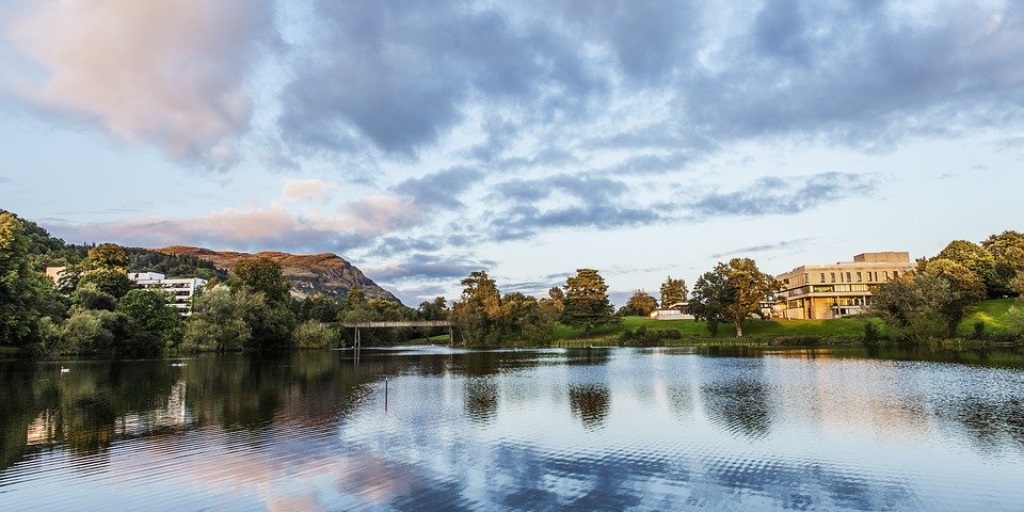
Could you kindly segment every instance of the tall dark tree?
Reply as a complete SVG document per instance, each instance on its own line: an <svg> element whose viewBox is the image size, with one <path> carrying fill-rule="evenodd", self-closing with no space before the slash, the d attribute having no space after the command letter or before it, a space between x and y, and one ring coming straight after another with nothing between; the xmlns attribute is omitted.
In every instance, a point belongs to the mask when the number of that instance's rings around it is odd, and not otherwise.
<svg viewBox="0 0 1024 512"><path fill-rule="evenodd" d="M564 308L561 319L564 324L583 328L588 334L594 327L616 322L607 293L608 288L599 272L594 269L584 268L577 270L575 275L568 278L565 287Z"/></svg>
<svg viewBox="0 0 1024 512"><path fill-rule="evenodd" d="M726 314L726 305L734 300L734 291L729 285L725 275L721 273L712 271L705 273L699 277L695 283L689 306L691 312L697 320L705 321L711 336L717 336L720 323L728 321Z"/></svg>
<svg viewBox="0 0 1024 512"><path fill-rule="evenodd" d="M165 348L172 348L180 342L182 323L176 310L168 304L168 296L163 292L158 290L136 289L130 291L117 302L117 311L124 313L128 320L128 336L120 350L123 354L134 356L144 356L160 354Z"/></svg>

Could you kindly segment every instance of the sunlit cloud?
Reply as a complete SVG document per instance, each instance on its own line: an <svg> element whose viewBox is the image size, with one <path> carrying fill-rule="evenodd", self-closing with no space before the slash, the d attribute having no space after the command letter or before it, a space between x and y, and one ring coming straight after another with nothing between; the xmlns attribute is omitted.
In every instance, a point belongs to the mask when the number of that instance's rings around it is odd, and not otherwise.
<svg viewBox="0 0 1024 512"><path fill-rule="evenodd" d="M8 70L17 74L7 77L8 92L36 107L75 122L97 125L122 140L155 144L174 160L198 160L218 165L228 165L240 159L235 140L247 131L253 107L245 80L257 56L260 41L274 38L272 0L148 0L144 2L125 2L118 0L37 1L16 12L2 27L23 60L20 66Z"/></svg>
<svg viewBox="0 0 1024 512"><path fill-rule="evenodd" d="M286 180L282 188L282 198L287 202L300 202L305 201L322 204L327 202L330 193L338 187L337 183L324 181L319 179L312 179L308 180Z"/></svg>

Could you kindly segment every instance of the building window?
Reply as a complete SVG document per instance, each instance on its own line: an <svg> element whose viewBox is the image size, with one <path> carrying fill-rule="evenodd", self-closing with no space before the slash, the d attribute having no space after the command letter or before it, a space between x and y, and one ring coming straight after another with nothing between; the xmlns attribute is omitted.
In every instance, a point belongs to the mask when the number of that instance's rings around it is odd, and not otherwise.
<svg viewBox="0 0 1024 512"><path fill-rule="evenodd" d="M820 276L820 283L825 283L825 273L821 273Z"/></svg>
<svg viewBox="0 0 1024 512"><path fill-rule="evenodd" d="M856 274L857 278L857 282L862 282L862 274L861 272L857 272Z"/></svg>
<svg viewBox="0 0 1024 512"><path fill-rule="evenodd" d="M851 272L846 272L846 282L852 282L851 276Z"/></svg>
<svg viewBox="0 0 1024 512"><path fill-rule="evenodd" d="M837 282L836 281L836 275L833 271L833 273L830 273L831 281L833 283Z"/></svg>
<svg viewBox="0 0 1024 512"><path fill-rule="evenodd" d="M887 283L890 279L889 273L888 271L884 271L884 278Z"/></svg>
<svg viewBox="0 0 1024 512"><path fill-rule="evenodd" d="M893 273L893 279L898 279L899 277L899 272L894 270Z"/></svg>

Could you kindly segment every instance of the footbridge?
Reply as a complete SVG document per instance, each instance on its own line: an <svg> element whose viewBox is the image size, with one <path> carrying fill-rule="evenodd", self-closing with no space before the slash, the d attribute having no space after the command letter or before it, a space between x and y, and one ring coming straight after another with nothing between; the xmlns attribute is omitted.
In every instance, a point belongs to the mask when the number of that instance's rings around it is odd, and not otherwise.
<svg viewBox="0 0 1024 512"><path fill-rule="evenodd" d="M360 329L394 328L413 327L426 327L430 328L443 327L448 328L449 342L451 345L453 341L453 332L451 323L448 321L365 321L363 322L346 322L342 323L342 327L354 329L354 342L353 346L357 349L361 348L361 340Z"/></svg>

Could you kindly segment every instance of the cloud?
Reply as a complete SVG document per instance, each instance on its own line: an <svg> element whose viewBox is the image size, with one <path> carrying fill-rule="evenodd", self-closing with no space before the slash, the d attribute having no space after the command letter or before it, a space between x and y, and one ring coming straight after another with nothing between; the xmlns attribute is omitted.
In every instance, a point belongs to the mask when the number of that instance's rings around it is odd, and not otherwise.
<svg viewBox="0 0 1024 512"><path fill-rule="evenodd" d="M382 267L366 269L366 273L381 281L392 282L398 282L409 279L431 280L448 282L462 279L474 271L490 269L497 263L490 260L479 260L463 257L429 255L429 254L412 254L399 263Z"/></svg>
<svg viewBox="0 0 1024 512"><path fill-rule="evenodd" d="M1024 57L1024 9L1015 4L935 3L916 6L914 12L900 12L900 6L881 2L833 2L813 5L782 0L754 4L750 17L728 20L737 27L737 36L723 38L707 57L713 64L695 71L693 82L678 99L689 121L718 138L735 139L798 134L830 142L858 146L885 146L914 135L957 132L971 126L987 126L1022 117L1019 64Z"/></svg>
<svg viewBox="0 0 1024 512"><path fill-rule="evenodd" d="M381 195L354 201L346 205L343 209L348 216L335 226L344 229L354 229L359 232L377 236L407 228L424 221L422 214L413 202L407 198Z"/></svg>
<svg viewBox="0 0 1024 512"><path fill-rule="evenodd" d="M368 0L341 2L318 0L314 2L318 26L312 29L317 50L294 66L295 75L284 91L279 124L290 141L297 145L332 150L352 148L366 140L385 153L413 154L417 148L434 143L464 118L464 105L478 95L493 107L505 100L524 97L538 100L549 90L570 90L583 95L595 86L583 68L576 42L548 25L518 26L508 12L485 6L472 8L462 3L415 0L398 4Z"/></svg>
<svg viewBox="0 0 1024 512"><path fill-rule="evenodd" d="M509 209L499 214L493 215L494 219L487 230L494 241L509 241L533 238L539 231L566 228L587 228L608 229L629 226L657 223L663 220L662 212L656 207L633 207L610 204L589 204L580 206L560 207L544 210L531 206L522 206Z"/></svg>
<svg viewBox="0 0 1024 512"><path fill-rule="evenodd" d="M789 249L798 248L815 239L809 237L783 241L775 243L739 248L720 253L709 255L713 259L721 259L725 257L738 256L743 257L752 254L773 251L781 249Z"/></svg>
<svg viewBox="0 0 1024 512"><path fill-rule="evenodd" d="M282 189L282 196L285 201L290 202L296 202L307 201L322 204L326 203L331 192L337 188L338 184L333 182L327 182L317 179L309 180L286 180Z"/></svg>
<svg viewBox="0 0 1024 512"><path fill-rule="evenodd" d="M125 2L118 0L39 1L15 12L5 27L9 40L22 59L19 65L8 67L7 92L40 109L79 123L96 124L118 138L155 144L174 160L199 160L218 165L230 165L240 158L234 141L247 132L252 112L252 98L245 84L262 44L275 38L272 0L151 0L144 2Z"/></svg>
<svg viewBox="0 0 1024 512"><path fill-rule="evenodd" d="M586 201L604 201L624 190L627 186L622 182L611 178L581 175L557 175L545 178L530 180L519 179L502 182L494 187L494 196L521 204L533 203L549 197L558 192Z"/></svg>
<svg viewBox="0 0 1024 512"><path fill-rule="evenodd" d="M871 196L877 189L877 182L875 176L847 173L830 172L804 177L789 177L785 179L774 177L759 178L743 189L726 193L714 192L707 194L689 206L692 216L698 219L725 216L758 216L774 214L791 215L850 196Z"/></svg>
<svg viewBox="0 0 1024 512"><path fill-rule="evenodd" d="M47 224L47 228L55 234L73 242L111 241L130 246L155 247L178 244L197 245L216 249L259 250L274 249L293 252L321 252L326 249L341 253L371 246L378 237L410 227L421 221L408 200L379 195L350 203L343 208L343 215L329 215L317 212L301 214L289 211L280 206L242 210L229 208L203 216L181 219L169 219L155 216L137 217L119 221L80 224L56 221Z"/></svg>
<svg viewBox="0 0 1024 512"><path fill-rule="evenodd" d="M448 210L455 210L465 206L457 197L483 179L486 175L480 170L464 167L455 167L427 175L420 178L411 178L398 184L391 189L395 193L412 197L418 205L426 207L436 207Z"/></svg>

